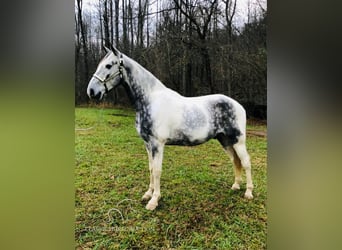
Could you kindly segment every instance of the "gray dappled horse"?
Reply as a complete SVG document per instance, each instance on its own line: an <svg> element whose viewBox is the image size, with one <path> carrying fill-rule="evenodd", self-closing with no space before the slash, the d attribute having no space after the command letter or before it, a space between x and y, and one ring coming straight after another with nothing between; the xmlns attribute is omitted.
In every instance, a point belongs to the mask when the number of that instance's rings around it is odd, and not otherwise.
<svg viewBox="0 0 342 250"><path fill-rule="evenodd" d="M252 192L253 188L250 159L246 147L246 114L244 109L236 100L220 94L195 97L184 97L163 85L157 78L135 61L120 52L115 48L110 49L106 48L107 54L100 62L95 73L88 84L87 93L90 98L101 100L105 94L121 83L125 88L136 109L136 128L145 143L149 159L150 181L149 188L142 198L149 201L145 207L150 210L154 210L158 205L158 201L161 197L160 190L160 180L162 168L164 145L177 145L192 146L200 144L214 138L218 140L230 157L234 165L235 181L232 186L233 190L240 189L241 177L241 170L245 168L247 182L245 196L248 200L253 198Z"/></svg>

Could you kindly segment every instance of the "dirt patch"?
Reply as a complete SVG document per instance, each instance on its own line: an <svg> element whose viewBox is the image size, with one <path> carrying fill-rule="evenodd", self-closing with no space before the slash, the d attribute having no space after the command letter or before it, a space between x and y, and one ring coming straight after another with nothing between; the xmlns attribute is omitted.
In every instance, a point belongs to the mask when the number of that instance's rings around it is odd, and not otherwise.
<svg viewBox="0 0 342 250"><path fill-rule="evenodd" d="M254 130L247 130L247 135L249 135L261 137L267 137L267 133L266 131Z"/></svg>

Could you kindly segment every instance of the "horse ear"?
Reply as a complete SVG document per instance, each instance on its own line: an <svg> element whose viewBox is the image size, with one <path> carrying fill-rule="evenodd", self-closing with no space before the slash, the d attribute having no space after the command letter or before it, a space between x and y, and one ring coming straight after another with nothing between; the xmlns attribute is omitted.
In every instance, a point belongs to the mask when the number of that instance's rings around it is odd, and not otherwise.
<svg viewBox="0 0 342 250"><path fill-rule="evenodd" d="M119 56L121 54L119 50L115 47L112 45L111 44L111 48L113 52L116 56Z"/></svg>
<svg viewBox="0 0 342 250"><path fill-rule="evenodd" d="M111 50L105 46L103 46L103 47L107 53L111 52Z"/></svg>

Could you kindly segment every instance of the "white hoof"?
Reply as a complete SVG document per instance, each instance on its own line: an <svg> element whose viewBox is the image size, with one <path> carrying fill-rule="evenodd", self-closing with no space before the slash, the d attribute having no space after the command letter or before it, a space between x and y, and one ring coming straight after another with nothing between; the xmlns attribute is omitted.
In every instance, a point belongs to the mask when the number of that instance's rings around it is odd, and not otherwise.
<svg viewBox="0 0 342 250"><path fill-rule="evenodd" d="M246 197L244 198L251 200L249 199L253 199L253 196L251 191L249 190L248 189L245 193L244 197Z"/></svg>
<svg viewBox="0 0 342 250"><path fill-rule="evenodd" d="M155 203L150 201L146 206L146 209L149 210L153 211L158 205L158 203Z"/></svg>
<svg viewBox="0 0 342 250"><path fill-rule="evenodd" d="M240 190L240 185L238 183L234 183L231 188L231 190Z"/></svg>
<svg viewBox="0 0 342 250"><path fill-rule="evenodd" d="M142 201L146 201L151 199L152 198L152 194L150 192L146 192L142 197Z"/></svg>

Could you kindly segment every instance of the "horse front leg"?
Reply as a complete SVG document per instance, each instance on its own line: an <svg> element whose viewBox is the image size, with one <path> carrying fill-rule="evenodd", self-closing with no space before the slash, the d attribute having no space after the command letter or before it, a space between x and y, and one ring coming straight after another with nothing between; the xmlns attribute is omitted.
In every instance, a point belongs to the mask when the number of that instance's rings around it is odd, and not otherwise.
<svg viewBox="0 0 342 250"><path fill-rule="evenodd" d="M153 143L151 148L152 150L152 162L153 188L153 192L152 197L146 206L146 209L150 210L154 210L158 205L158 202L161 196L160 187L160 180L162 169L162 163L163 157L164 145L159 143Z"/></svg>
<svg viewBox="0 0 342 250"><path fill-rule="evenodd" d="M148 189L143 196L142 199L144 201L150 200L152 197L154 188L153 173L153 164L152 151L151 147L147 144L146 143L146 148L148 155L149 164L150 180L149 188Z"/></svg>

